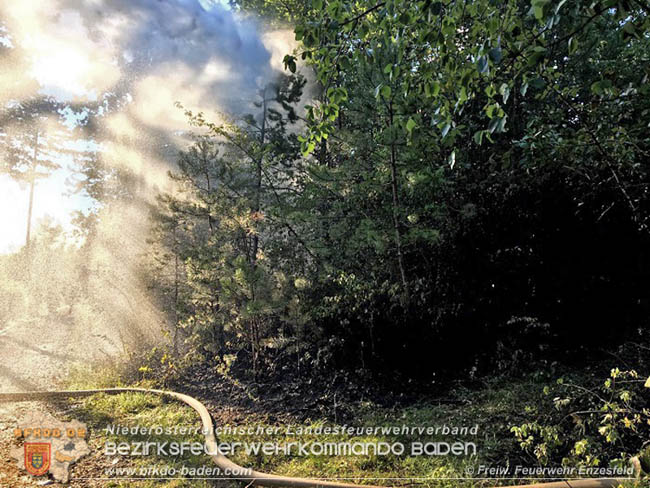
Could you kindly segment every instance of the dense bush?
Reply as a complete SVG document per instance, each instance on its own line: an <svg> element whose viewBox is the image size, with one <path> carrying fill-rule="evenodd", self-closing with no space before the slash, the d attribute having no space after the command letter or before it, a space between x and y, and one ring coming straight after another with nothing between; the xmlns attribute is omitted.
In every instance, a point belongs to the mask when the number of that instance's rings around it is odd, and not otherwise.
<svg viewBox="0 0 650 488"><path fill-rule="evenodd" d="M526 363L583 362L603 349L637 338L646 327L649 308L648 153L647 123L650 114L647 52L648 11L633 2L570 3L529 2L341 2L308 2L290 15L300 47L284 60L289 71L311 70L317 78L316 95L306 107L305 127L297 124L304 80L293 73L262 89L252 114L219 126L200 114L188 114L204 135L183 155L173 176L182 194L163 196L156 212L154 280L177 328L177 346L217 361L232 353L260 375L275 367L274 362L297 355L315 371L330 368L361 369L383 375L398 374L429 380L435 376L475 376L499 368L525 367ZM241 2L240 7L275 13L276 1Z"/></svg>
<svg viewBox="0 0 650 488"><path fill-rule="evenodd" d="M631 464L648 475L650 471L648 463L648 438L650 434L650 403L647 392L650 387L650 378L642 377L636 370L622 371L616 368L603 383L590 385L576 384L564 378L559 379L555 387L546 387L545 392L552 406L540 406L537 412L529 412L536 415L536 419L511 429L523 449L537 462L544 465L584 467L613 466L627 467Z"/></svg>

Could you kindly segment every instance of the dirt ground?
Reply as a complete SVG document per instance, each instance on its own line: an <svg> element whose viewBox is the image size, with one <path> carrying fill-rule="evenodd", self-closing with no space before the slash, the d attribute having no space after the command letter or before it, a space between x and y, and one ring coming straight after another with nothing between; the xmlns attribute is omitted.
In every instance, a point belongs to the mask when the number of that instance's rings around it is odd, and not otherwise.
<svg viewBox="0 0 650 488"><path fill-rule="evenodd" d="M53 322L37 319L29 321L18 321L0 325L0 392L30 391L56 389L71 367L76 364L86 364L94 359L105 359L109 354L116 352L116 347L98 335L93 335L92 328L85 332L76 330L63 322ZM46 477L32 477L23 470L19 470L16 462L9 454L10 450L21 444L13 439L13 430L26 414L37 411L49 411L55 418L59 414L53 406L38 402L22 402L18 403L0 403L0 488L14 488L38 486L64 486L52 482ZM71 475L77 470L82 477L83 471L92 470L97 461L91 456L72 468ZM68 486L92 486L92 484L71 482Z"/></svg>

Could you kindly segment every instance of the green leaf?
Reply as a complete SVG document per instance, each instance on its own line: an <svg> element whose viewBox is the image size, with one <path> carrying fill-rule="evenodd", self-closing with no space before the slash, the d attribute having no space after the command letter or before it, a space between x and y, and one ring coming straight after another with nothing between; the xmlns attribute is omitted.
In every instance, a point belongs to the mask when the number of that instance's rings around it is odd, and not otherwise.
<svg viewBox="0 0 650 488"><path fill-rule="evenodd" d="M383 70L384 74L388 74L392 71L393 65L391 64L387 64Z"/></svg>
<svg viewBox="0 0 650 488"><path fill-rule="evenodd" d="M297 72L296 71L296 66L295 57L290 55L285 55L283 61L286 70L287 68L293 73Z"/></svg>
<svg viewBox="0 0 650 488"><path fill-rule="evenodd" d="M384 98L389 99L391 96L392 91L390 86L386 85L384 85L381 89L381 93Z"/></svg>
<svg viewBox="0 0 650 488"><path fill-rule="evenodd" d="M533 11L535 18L539 20L543 20L545 15L544 10L545 6L550 3L550 0L533 0L532 4L533 6Z"/></svg>
<svg viewBox="0 0 650 488"><path fill-rule="evenodd" d="M466 89L464 85L461 89L458 100L459 100L460 103L463 103L468 100L467 90Z"/></svg>
<svg viewBox="0 0 650 488"><path fill-rule="evenodd" d="M416 122L411 118L409 118L406 125L406 128L409 133L411 133L413 129L417 126Z"/></svg>
<svg viewBox="0 0 650 488"><path fill-rule="evenodd" d="M501 116L492 118L488 126L488 130L490 134L495 132L500 133L504 132L507 118L507 115L503 115Z"/></svg>
<svg viewBox="0 0 650 488"><path fill-rule="evenodd" d="M544 87L545 85L545 81L541 77L537 77L530 82L530 86L531 86L536 89L540 89Z"/></svg>
<svg viewBox="0 0 650 488"><path fill-rule="evenodd" d="M645 388L650 388L650 378L649 376L644 385Z"/></svg>
<svg viewBox="0 0 650 488"><path fill-rule="evenodd" d="M592 83L592 84L590 88L592 93L598 95L602 94L602 87L600 81L599 81Z"/></svg>
<svg viewBox="0 0 650 488"><path fill-rule="evenodd" d="M442 32L445 36L449 36L450 37L455 35L456 31L456 26L453 20L449 19L450 18L445 18L444 22L443 20Z"/></svg>
<svg viewBox="0 0 650 488"><path fill-rule="evenodd" d="M503 83L500 87L499 89L499 93L501 94L503 101L504 104L506 104L508 100L510 93L510 88L507 83Z"/></svg>
<svg viewBox="0 0 650 488"><path fill-rule="evenodd" d="M533 49L533 53L528 56L527 59L527 64L529 67L533 67L537 65L544 57L545 52L541 51L534 51Z"/></svg>
<svg viewBox="0 0 650 488"><path fill-rule="evenodd" d="M502 133L505 132L505 128L507 117L507 115L502 116L504 117L500 117L499 122L497 125L496 130L498 133Z"/></svg>
<svg viewBox="0 0 650 488"><path fill-rule="evenodd" d="M447 123L442 129L442 138L446 137L446 136L451 128L451 123Z"/></svg>
<svg viewBox="0 0 650 488"><path fill-rule="evenodd" d="M496 47L489 50L488 54L490 58L496 64L500 63L500 62L502 58L502 51L500 48Z"/></svg>
<svg viewBox="0 0 650 488"><path fill-rule="evenodd" d="M632 37L635 37L637 33L636 31L636 27L632 21L629 21L623 25L623 39L627 40L628 39Z"/></svg>
<svg viewBox="0 0 650 488"><path fill-rule="evenodd" d="M594 94L599 95L600 95L604 94L606 90L610 89L612 86L612 82L609 80L604 79L593 83L591 86L591 90Z"/></svg>
<svg viewBox="0 0 650 488"><path fill-rule="evenodd" d="M488 126L488 131L491 133L493 133L497 128L500 122L501 117L495 117L491 119L490 122Z"/></svg>
<svg viewBox="0 0 650 488"><path fill-rule="evenodd" d="M438 81L434 81L432 85L432 95L433 97L437 97L440 91L440 84Z"/></svg>
<svg viewBox="0 0 650 488"><path fill-rule="evenodd" d="M486 56L481 56L478 61L477 64L478 69L480 73L484 73L488 70L489 66L488 60Z"/></svg>
<svg viewBox="0 0 650 488"><path fill-rule="evenodd" d="M455 165L456 159L455 149L450 155L448 159L448 163L451 169L453 169Z"/></svg>

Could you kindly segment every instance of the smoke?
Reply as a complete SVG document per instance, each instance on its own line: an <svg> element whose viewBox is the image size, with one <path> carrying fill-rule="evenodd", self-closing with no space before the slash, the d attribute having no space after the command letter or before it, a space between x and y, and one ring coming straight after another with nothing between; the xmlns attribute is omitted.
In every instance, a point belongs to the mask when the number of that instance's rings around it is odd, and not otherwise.
<svg viewBox="0 0 650 488"><path fill-rule="evenodd" d="M26 0L19 2L7 2L1 11L13 43L28 51L32 64L31 73L41 85L44 93L54 95L60 100L96 100L100 94L116 88L121 92L136 89L150 77L162 77L189 82L188 88L197 88L202 106L237 109L258 83L271 76L270 55L254 21L235 18L234 14L219 4L211 4L208 11L196 0L52 0L45 2L38 0Z"/></svg>
<svg viewBox="0 0 650 488"><path fill-rule="evenodd" d="M220 113L243 114L251 109L256 90L276 77L284 55L293 48L287 31L265 32L255 19L240 17L214 0L22 0L0 4L0 106L8 106L40 95L55 99L64 124L56 130L66 132L77 153L60 159L62 168L36 186L34 218L53 217L47 230L62 224L64 230L71 230L71 213L95 211L97 219L92 245L76 261L54 260L44 251L37 266L0 255L0 272L11 289L0 289L0 348L4 358L22 354L28 363L19 368L0 363L0 388L19 388L25 379L10 380L16 369L28 369L38 357L65 370L74 355L27 354L24 335L42 337L47 330L52 338L49 348L64 347L65 341L73 341L66 349L85 351L75 359L84 361L93 356L92 350L110 356L136 343L156 342L165 327L165 311L159 309L142 282L139 265L147 252L148 208L159 191L169 189L167 171L173 166L178 150L188 143L188 123L183 113L173 105L177 102L190 109L202 111L215 121ZM110 174L128 174L133 184L129 186L128 198L99 206L88 197L71 196L61 181L74 178L73 171L83 160L95 160ZM42 284L53 289L81 280L84 285L75 289L76 296L44 300ZM12 209L4 205L2 220L21 220ZM10 132L12 120L2 120L0 137ZM40 266L46 268L42 282L34 281ZM20 285L27 266L30 272L29 285ZM17 189L3 176L0 185ZM28 199L25 187L20 198Z"/></svg>

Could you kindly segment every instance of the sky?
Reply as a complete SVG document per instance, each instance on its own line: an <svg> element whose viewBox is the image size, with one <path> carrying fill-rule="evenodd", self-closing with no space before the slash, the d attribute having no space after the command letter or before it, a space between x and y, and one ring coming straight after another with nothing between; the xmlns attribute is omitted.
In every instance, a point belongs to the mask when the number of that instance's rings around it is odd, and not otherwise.
<svg viewBox="0 0 650 488"><path fill-rule="evenodd" d="M177 152L187 141L188 124L183 112L174 106L175 102L218 118L218 113L243 114L250 108L255 92L281 70L282 58L293 47L286 31L267 32L257 20L238 16L219 0L22 0L0 4L0 105L26 99L34 90L70 105L65 121L71 140L94 139L102 161L116 167L127 167L151 188L162 189L167 183L166 174ZM33 228L42 217L49 216L69 230L71 211L89 209L93 202L82 195L71 195L65 183L70 174L69 165L62 161L60 169L47 179L39 180L35 194ZM5 175L0 175L0 216L3 224L0 236L0 253L15 252L25 241L28 190Z"/></svg>
<svg viewBox="0 0 650 488"><path fill-rule="evenodd" d="M74 210L87 211L93 204L92 200L82 195L64 195L66 186L65 181L69 175L67 171L63 169L55 172L50 178L37 182L34 195L33 220L32 225L49 217L64 228L68 233L73 230L69 214ZM0 175L0 209L2 209L2 234L0 234L0 253L10 253L18 251L25 243L29 195L26 185L22 188L20 184L6 175Z"/></svg>

